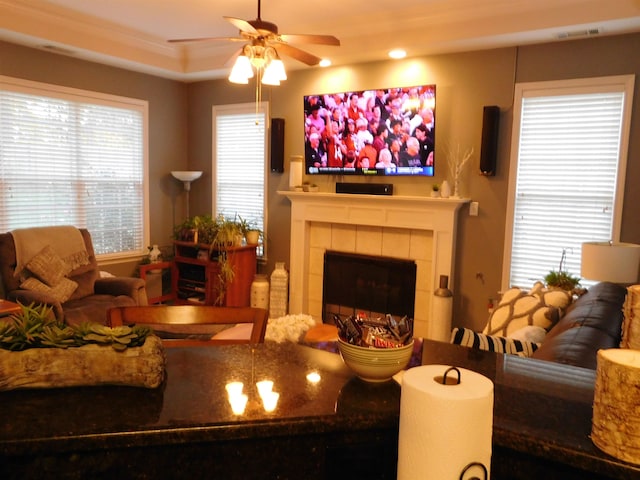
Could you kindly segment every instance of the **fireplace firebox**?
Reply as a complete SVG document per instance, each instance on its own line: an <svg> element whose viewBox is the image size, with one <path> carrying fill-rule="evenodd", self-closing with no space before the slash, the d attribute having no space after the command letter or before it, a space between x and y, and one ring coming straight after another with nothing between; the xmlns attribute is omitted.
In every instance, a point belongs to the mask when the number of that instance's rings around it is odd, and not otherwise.
<svg viewBox="0 0 640 480"><path fill-rule="evenodd" d="M374 256L340 252L327 250L324 255L323 290L323 322L334 324L334 314L344 318L361 312L371 318L383 317L387 314L399 317L407 316L413 319L414 313L416 282L416 261L380 256Z"/></svg>

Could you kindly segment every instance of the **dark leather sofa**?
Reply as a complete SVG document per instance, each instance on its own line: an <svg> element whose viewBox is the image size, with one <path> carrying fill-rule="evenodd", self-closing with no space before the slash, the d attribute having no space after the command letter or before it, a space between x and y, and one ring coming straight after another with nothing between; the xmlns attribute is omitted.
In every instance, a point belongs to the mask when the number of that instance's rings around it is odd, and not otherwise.
<svg viewBox="0 0 640 480"><path fill-rule="evenodd" d="M532 358L562 363L596 370L597 364L597 353L599 349L619 348L621 340L623 318L623 307L627 289L622 286L602 281L591 288L568 308L566 313L554 327L548 332L542 345L533 353Z"/></svg>

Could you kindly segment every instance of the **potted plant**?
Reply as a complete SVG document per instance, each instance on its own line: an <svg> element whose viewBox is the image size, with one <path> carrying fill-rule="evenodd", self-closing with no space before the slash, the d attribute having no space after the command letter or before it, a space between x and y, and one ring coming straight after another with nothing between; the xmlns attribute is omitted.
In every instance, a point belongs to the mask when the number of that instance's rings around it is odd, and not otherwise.
<svg viewBox="0 0 640 480"><path fill-rule="evenodd" d="M237 216L233 220L229 220L220 214L217 219L217 226L215 235L212 243L214 246L223 248L233 246L240 246L244 237L245 228L243 220Z"/></svg>
<svg viewBox="0 0 640 480"><path fill-rule="evenodd" d="M436 198L440 197L440 185L437 183L433 183L432 186L431 197Z"/></svg>
<svg viewBox="0 0 640 480"><path fill-rule="evenodd" d="M200 243L209 245L212 244L217 233L218 223L209 215L201 215L188 218L180 224L174 227L174 239L182 241L187 241L195 243Z"/></svg>
<svg viewBox="0 0 640 480"><path fill-rule="evenodd" d="M0 390L35 387L57 387L102 384L119 384L154 388L160 385L164 377L164 356L160 339L147 326L124 326L112 328L98 323L86 323L79 325L69 325L55 319L51 307L39 304L21 305L21 310L0 324L0 378ZM29 365L29 370L25 372L25 365Z"/></svg>
<svg viewBox="0 0 640 480"><path fill-rule="evenodd" d="M566 258L566 249L563 249L558 270L552 270L544 277L544 281L547 286L550 287L558 288L572 292L580 285L580 278L573 276L563 268Z"/></svg>

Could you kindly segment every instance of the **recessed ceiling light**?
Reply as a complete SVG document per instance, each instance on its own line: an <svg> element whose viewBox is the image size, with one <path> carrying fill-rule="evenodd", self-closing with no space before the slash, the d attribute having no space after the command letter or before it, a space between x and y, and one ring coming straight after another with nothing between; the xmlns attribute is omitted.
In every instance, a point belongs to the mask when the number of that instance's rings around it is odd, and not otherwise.
<svg viewBox="0 0 640 480"><path fill-rule="evenodd" d="M319 66L322 67L327 67L331 65L331 60L327 59L323 59L319 62Z"/></svg>
<svg viewBox="0 0 640 480"><path fill-rule="evenodd" d="M401 59L406 57L406 51L401 49L396 49L389 51L389 53L388 54L390 58L397 59Z"/></svg>

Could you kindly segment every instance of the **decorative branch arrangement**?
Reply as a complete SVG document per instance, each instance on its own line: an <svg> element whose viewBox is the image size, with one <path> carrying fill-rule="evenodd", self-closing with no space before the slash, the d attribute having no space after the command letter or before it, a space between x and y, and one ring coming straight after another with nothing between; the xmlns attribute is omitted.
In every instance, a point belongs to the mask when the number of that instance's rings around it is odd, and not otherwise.
<svg viewBox="0 0 640 480"><path fill-rule="evenodd" d="M448 164L453 186L453 197L459 197L459 184L468 162L473 155L475 149L469 148L463 154L461 151L460 145L456 143L456 146L448 148Z"/></svg>

